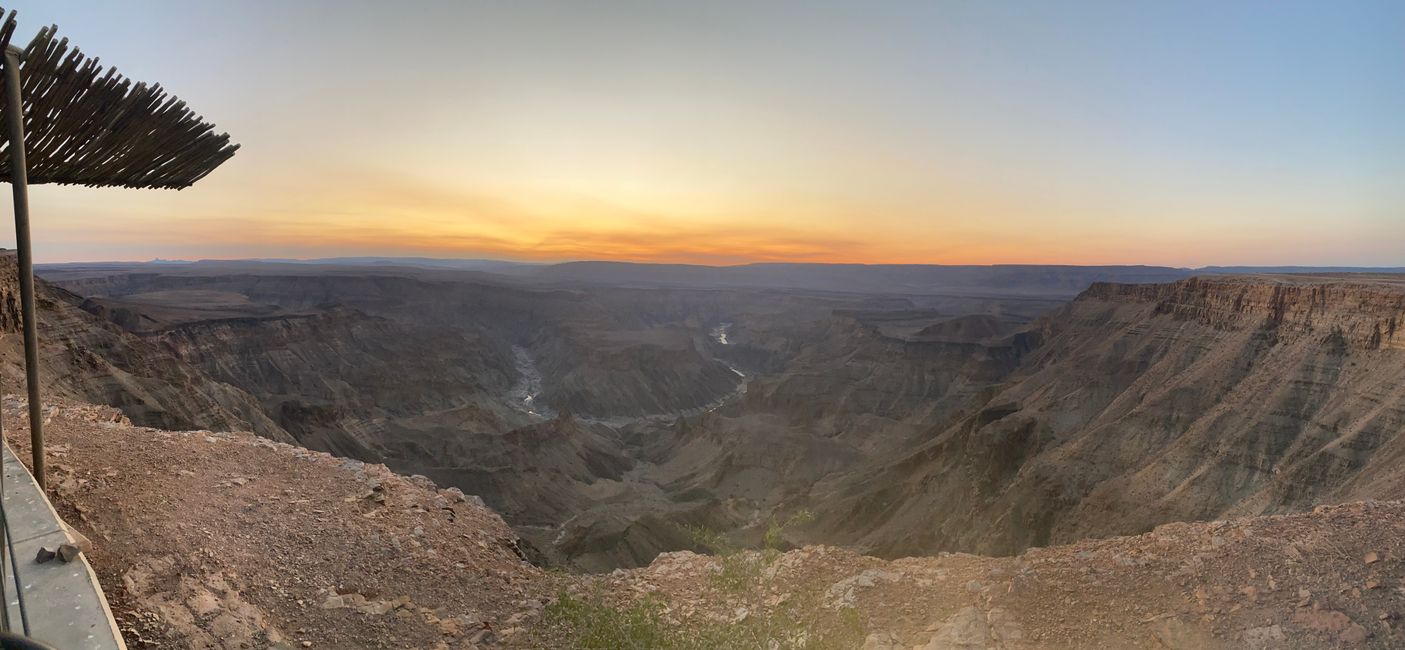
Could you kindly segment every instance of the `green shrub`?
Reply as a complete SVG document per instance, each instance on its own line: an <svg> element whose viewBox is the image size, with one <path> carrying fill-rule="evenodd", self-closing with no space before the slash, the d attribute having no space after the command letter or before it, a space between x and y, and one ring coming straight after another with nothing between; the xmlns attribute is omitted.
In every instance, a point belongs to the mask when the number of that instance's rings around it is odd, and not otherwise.
<svg viewBox="0 0 1405 650"><path fill-rule="evenodd" d="M544 613L544 621L546 629L563 634L573 648L581 650L632 650L685 648L676 632L662 622L662 605L656 599L648 598L625 608L613 608L597 598L584 599L563 593L556 601L547 607Z"/></svg>
<svg viewBox="0 0 1405 650"><path fill-rule="evenodd" d="M611 606L599 595L584 597L563 594L544 611L543 632L558 647L591 650L849 650L861 646L864 631L856 611L850 608L838 612L838 625L824 626L825 621L835 616L833 612L820 612L817 599L803 595L797 604L732 622L691 620L679 625L665 620L663 602L653 596L624 607Z"/></svg>
<svg viewBox="0 0 1405 650"><path fill-rule="evenodd" d="M721 601L719 611L736 613L727 622L699 617L679 623L667 619L665 602L655 595L626 606L613 606L599 593L584 597L564 594L545 610L543 628L556 646L593 650L734 650L846 650L861 647L864 630L858 612L849 607L836 612L822 607L826 584L792 586L781 603L765 603L767 571L779 557L784 529L809 520L810 514L803 510L780 522L772 520L763 536L760 552L739 550L718 533L701 528L684 529L697 544L713 552L721 568L703 588L712 587L711 597Z"/></svg>

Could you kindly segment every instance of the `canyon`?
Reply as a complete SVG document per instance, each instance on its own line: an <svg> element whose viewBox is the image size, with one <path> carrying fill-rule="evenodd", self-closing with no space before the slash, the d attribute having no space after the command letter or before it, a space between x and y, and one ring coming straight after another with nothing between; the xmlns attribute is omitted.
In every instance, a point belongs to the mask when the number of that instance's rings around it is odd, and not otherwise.
<svg viewBox="0 0 1405 650"><path fill-rule="evenodd" d="M1405 427L1405 281L1390 273L1283 273L1284 269L1172 269L1153 267L869 267L770 265L725 268L595 263L458 267L381 261L213 262L50 266L40 269L46 380L62 396L119 407L136 423L157 427L252 431L270 439L376 464L478 495L513 527L533 562L587 572L648 565L661 552L708 549L696 531L713 531L738 547L755 547L782 520L784 549L828 543L887 558L959 551L1001 556L1091 538L1142 534L1166 523L1297 512L1322 504L1405 497L1399 434ZM11 390L18 356L10 336L0 355ZM5 329L15 331L13 285L5 283Z"/></svg>

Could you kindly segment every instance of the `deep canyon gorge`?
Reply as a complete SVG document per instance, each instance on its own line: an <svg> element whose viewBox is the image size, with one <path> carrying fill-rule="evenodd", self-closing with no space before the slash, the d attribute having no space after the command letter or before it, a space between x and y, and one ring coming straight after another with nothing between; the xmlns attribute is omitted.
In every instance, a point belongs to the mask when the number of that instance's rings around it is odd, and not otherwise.
<svg viewBox="0 0 1405 650"><path fill-rule="evenodd" d="M534 563L587 571L647 565L659 552L701 548L689 530L716 530L741 547L756 546L771 524L802 512L812 517L784 532L786 545L835 544L887 558L955 551L1009 556L1033 547L1144 532L1164 523L1309 510L1317 504L1405 497L1405 440L1405 282L1399 275L1244 273L1147 267L889 267L782 265L718 268L591 263L467 268L337 262L310 264L250 262L46 266L40 270L44 374L60 395L119 407L136 423L171 428L251 431L268 438L387 466L480 496L515 528ZM3 279L4 329L16 331L13 262ZM11 382L20 357L11 336L3 358Z"/></svg>

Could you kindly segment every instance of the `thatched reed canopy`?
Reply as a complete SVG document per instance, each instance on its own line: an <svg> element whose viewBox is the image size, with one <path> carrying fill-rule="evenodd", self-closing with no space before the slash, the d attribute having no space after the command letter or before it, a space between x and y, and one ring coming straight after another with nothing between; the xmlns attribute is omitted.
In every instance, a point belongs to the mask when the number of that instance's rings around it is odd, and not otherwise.
<svg viewBox="0 0 1405 650"><path fill-rule="evenodd" d="M186 188L205 176L233 155L238 146L178 100L158 86L131 82L109 67L105 72L96 58L91 59L69 46L66 38L55 41L56 26L43 28L19 55L24 105L28 182L145 188ZM0 51L10 46L16 27L15 13L11 11L0 26ZM0 148L0 181L12 181L7 140ZM0 102L0 121L9 119Z"/></svg>

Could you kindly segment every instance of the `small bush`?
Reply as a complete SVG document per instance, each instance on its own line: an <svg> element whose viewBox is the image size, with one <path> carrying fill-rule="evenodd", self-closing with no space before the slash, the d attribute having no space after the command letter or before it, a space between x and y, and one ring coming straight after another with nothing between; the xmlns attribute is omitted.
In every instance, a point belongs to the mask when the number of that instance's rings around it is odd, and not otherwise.
<svg viewBox="0 0 1405 650"><path fill-rule="evenodd" d="M783 522L778 522L773 518L770 522L762 540L762 549L768 551L779 551L783 542L783 536L785 529L813 520L813 514L808 510L800 510L793 514Z"/></svg>
<svg viewBox="0 0 1405 650"><path fill-rule="evenodd" d="M651 597L625 607L610 606L599 594L586 597L563 594L544 611L543 629L557 647L593 650L849 650L861 646L863 629L856 611L851 608L840 611L837 616L838 624L824 629L816 599L800 597L801 607L791 606L772 613L747 617L735 622L693 620L678 624L665 620L663 602ZM828 612L823 617L833 617L836 613Z"/></svg>
<svg viewBox="0 0 1405 650"><path fill-rule="evenodd" d="M686 648L676 631L662 623L662 606L656 599L648 598L626 608L611 608L598 598L584 599L562 593L555 603L548 606L543 614L546 628L565 635L571 642L570 647L586 650L630 650Z"/></svg>
<svg viewBox="0 0 1405 650"><path fill-rule="evenodd" d="M864 637L861 619L855 609L826 610L821 603L825 585L792 585L781 603L766 604L766 573L779 556L785 528L810 520L808 511L801 511L780 522L773 520L763 536L761 552L741 551L716 532L700 528L684 529L698 545L713 551L721 568L704 587L711 587L722 612L736 612L729 622L700 617L680 622L669 620L664 601L653 595L628 606L612 607L600 593L585 597L564 594L546 610L543 627L557 646L593 650L732 650L846 650L859 647Z"/></svg>

